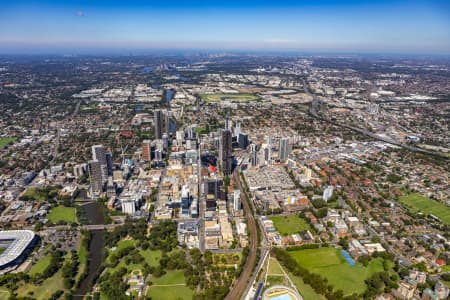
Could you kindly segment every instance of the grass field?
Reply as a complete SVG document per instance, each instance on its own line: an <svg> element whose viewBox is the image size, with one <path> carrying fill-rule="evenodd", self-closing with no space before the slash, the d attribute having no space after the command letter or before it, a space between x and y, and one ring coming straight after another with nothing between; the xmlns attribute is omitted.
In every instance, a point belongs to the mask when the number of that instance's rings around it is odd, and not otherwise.
<svg viewBox="0 0 450 300"><path fill-rule="evenodd" d="M168 271L165 275L159 278L152 277L150 280L153 284L149 288L147 294L151 299L158 300L172 299L177 300L175 299L192 300L193 291L184 285L185 281L184 272L182 271Z"/></svg>
<svg viewBox="0 0 450 300"><path fill-rule="evenodd" d="M50 212L47 217L50 221L54 223L58 223L60 221L64 221L69 223L76 222L76 209L72 207L57 206L57 207L52 208Z"/></svg>
<svg viewBox="0 0 450 300"><path fill-rule="evenodd" d="M309 285L304 283L302 278L297 276L295 276L291 273L287 273L295 286L303 298L305 300L326 300L326 298L322 295L316 293L313 288Z"/></svg>
<svg viewBox="0 0 450 300"><path fill-rule="evenodd" d="M450 207L444 204L428 198L416 193L407 195L401 196L399 200L413 212L421 212L427 214L432 214L440 218L442 222L448 225L450 224Z"/></svg>
<svg viewBox="0 0 450 300"><path fill-rule="evenodd" d="M234 102L256 101L260 99L259 97L253 94L243 93L239 93L235 94L204 94L200 95L201 99L206 102L219 102L224 100L228 100Z"/></svg>
<svg viewBox="0 0 450 300"><path fill-rule="evenodd" d="M366 287L364 280L375 273L383 271L382 259L373 259L366 268L362 264L358 263L354 266L350 266L345 260L338 249L327 247L322 248L294 251L288 252L299 264L301 266L314 273L324 276L335 289L341 289L345 295L351 294L355 292L360 293L364 291Z"/></svg>
<svg viewBox="0 0 450 300"><path fill-rule="evenodd" d="M7 300L9 299L10 293L7 289L4 288L0 288L0 300Z"/></svg>
<svg viewBox="0 0 450 300"><path fill-rule="evenodd" d="M446 265L441 268L442 270L442 272L450 272L450 265Z"/></svg>
<svg viewBox="0 0 450 300"><path fill-rule="evenodd" d="M304 220L296 215L290 215L286 216L273 216L269 218L272 220L275 227L280 234L284 236L305 231L310 229L310 227L308 223Z"/></svg>
<svg viewBox="0 0 450 300"><path fill-rule="evenodd" d="M28 273L32 276L43 272L49 265L50 264L51 256L45 256L36 262L31 268Z"/></svg>
<svg viewBox="0 0 450 300"><path fill-rule="evenodd" d="M0 255L7 249L5 248L0 248Z"/></svg>
<svg viewBox="0 0 450 300"><path fill-rule="evenodd" d="M120 240L117 245L117 250L120 250L130 246L134 246L133 247L136 245L136 241L131 239L127 240Z"/></svg>
<svg viewBox="0 0 450 300"><path fill-rule="evenodd" d="M10 137L0 137L0 149L6 147L4 146L8 146L10 144L15 142L16 140L16 138Z"/></svg>
<svg viewBox="0 0 450 300"><path fill-rule="evenodd" d="M159 261L163 253L159 250L153 251L148 249L143 251L142 248L139 252L144 258L147 263L151 266L155 267L159 265ZM130 272L137 269L142 269L143 266L140 264L134 264L126 265L124 259L121 259L118 265L111 269L109 271L114 272L118 270L122 267L124 267ZM135 247L136 245L136 240L122 240L118 242L116 251L130 246ZM109 262L109 256L107 260Z"/></svg>
<svg viewBox="0 0 450 300"><path fill-rule="evenodd" d="M269 261L268 274L269 275L275 275L284 274L281 266L278 261L274 258L271 257Z"/></svg>
<svg viewBox="0 0 450 300"><path fill-rule="evenodd" d="M151 266L155 267L159 265L159 261L162 255L162 252L159 250L151 251L153 250L141 250L140 253L144 258L147 263Z"/></svg>
<svg viewBox="0 0 450 300"><path fill-rule="evenodd" d="M23 285L19 287L17 291L19 296L21 297L25 296L29 294L29 292L33 292L33 297L39 300L49 299L52 294L58 290L63 289L63 284L62 280L61 271L59 271L54 275L47 279L40 285L36 285L29 283Z"/></svg>
<svg viewBox="0 0 450 300"><path fill-rule="evenodd" d="M147 296L150 296L152 300L164 300L168 299L179 300L191 300L194 293L191 289L183 285L176 285L174 286L150 286L148 289Z"/></svg>

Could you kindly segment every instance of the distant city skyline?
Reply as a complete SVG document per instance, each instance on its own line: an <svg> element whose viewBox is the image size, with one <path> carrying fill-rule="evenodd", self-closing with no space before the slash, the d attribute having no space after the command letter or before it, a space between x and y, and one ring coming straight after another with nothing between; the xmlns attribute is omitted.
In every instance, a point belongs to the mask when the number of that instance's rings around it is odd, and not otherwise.
<svg viewBox="0 0 450 300"><path fill-rule="evenodd" d="M0 12L0 53L47 53L117 51L163 49L256 50L279 51L310 51L437 54L450 54L450 4L445 1L324 1L234 1L151 1L133 0L129 1L83 0L75 3L53 0L32 1L28 0L4 0Z"/></svg>

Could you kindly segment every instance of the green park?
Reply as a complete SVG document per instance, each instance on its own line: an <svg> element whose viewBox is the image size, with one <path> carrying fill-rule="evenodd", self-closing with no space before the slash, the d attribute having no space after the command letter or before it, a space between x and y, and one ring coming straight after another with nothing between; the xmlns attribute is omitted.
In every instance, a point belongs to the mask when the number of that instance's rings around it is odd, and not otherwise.
<svg viewBox="0 0 450 300"><path fill-rule="evenodd" d="M404 204L408 209L415 213L420 212L427 214L431 214L437 217L444 223L448 225L450 224L450 207L442 203L428 198L417 193L405 195L400 197L400 202Z"/></svg>
<svg viewBox="0 0 450 300"><path fill-rule="evenodd" d="M345 295L364 292L366 288L365 280L375 273L383 271L383 264L381 258L377 258L370 261L367 267L363 266L361 263L357 263L353 266L349 265L340 252L340 250L332 247L323 247L323 248L292 251L287 252L298 262L298 264L302 267L313 273L320 275L326 278L331 285L336 289L339 289L343 291Z"/></svg>
<svg viewBox="0 0 450 300"><path fill-rule="evenodd" d="M296 215L288 215L284 216L283 215L279 216L274 216L270 217L270 220L272 220L274 225L276 229L280 234L284 236L303 232L311 229L308 223L303 219Z"/></svg>
<svg viewBox="0 0 450 300"><path fill-rule="evenodd" d="M235 102L239 102L256 101L260 99L260 97L256 95L247 93L238 93L234 94L201 94L200 97L203 101L208 103L211 102L230 101Z"/></svg>
<svg viewBox="0 0 450 300"><path fill-rule="evenodd" d="M71 223L76 222L76 208L71 207L57 206L50 210L49 215L48 213L48 218L51 222L56 224L57 223L63 221L67 223Z"/></svg>

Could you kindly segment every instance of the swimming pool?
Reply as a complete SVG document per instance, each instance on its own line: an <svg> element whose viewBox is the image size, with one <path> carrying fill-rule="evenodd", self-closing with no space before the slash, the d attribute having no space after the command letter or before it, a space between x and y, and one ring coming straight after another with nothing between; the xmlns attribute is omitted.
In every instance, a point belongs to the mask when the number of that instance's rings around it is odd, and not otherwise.
<svg viewBox="0 0 450 300"><path fill-rule="evenodd" d="M284 294L278 295L268 298L271 300L290 300L294 299L288 294L290 293L286 293Z"/></svg>

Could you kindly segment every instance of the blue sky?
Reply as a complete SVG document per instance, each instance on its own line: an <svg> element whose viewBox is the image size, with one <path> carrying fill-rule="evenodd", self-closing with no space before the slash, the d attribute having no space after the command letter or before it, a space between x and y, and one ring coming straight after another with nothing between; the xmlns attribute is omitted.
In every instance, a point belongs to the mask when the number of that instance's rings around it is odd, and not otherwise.
<svg viewBox="0 0 450 300"><path fill-rule="evenodd" d="M129 49L165 49L169 48L192 49L284 50L401 53L431 53L450 54L450 1L354 1L350 0L332 1L291 1L245 0L211 1L91 0L76 1L68 0L2 0L0 7L0 52L32 52L47 51Z"/></svg>

